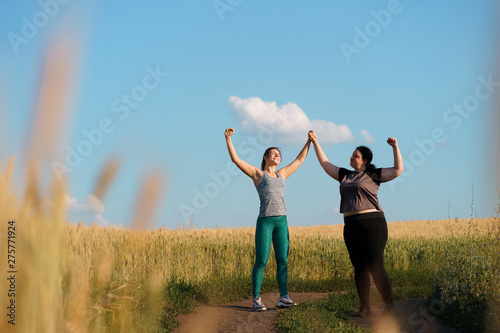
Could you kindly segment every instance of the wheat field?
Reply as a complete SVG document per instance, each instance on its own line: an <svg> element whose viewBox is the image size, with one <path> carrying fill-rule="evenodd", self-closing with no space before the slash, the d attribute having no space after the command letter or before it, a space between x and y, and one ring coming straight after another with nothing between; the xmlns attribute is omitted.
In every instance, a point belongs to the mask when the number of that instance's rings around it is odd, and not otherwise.
<svg viewBox="0 0 500 333"><path fill-rule="evenodd" d="M229 282L238 279L249 279L254 259L254 228L177 229L161 228L154 229L92 226L68 222L65 215L64 183L55 179L45 197L50 199L50 205L36 205L42 196L37 177L33 176L22 199L17 199L10 184L15 167L12 159L0 180L0 210L2 225L0 232L0 248L7 249L10 242L15 264L10 268L7 254L0 255L0 264L6 276L14 276L15 280L1 279L1 305L5 310L15 300L15 332L92 332L125 331L155 331L162 307L170 301L163 294L164 287L172 281L182 281L195 284L213 280ZM468 237L488 237L498 231L498 219L485 219L395 222L388 223L390 237L386 253L388 268L410 269L415 262L415 254L427 260L447 246L453 246L449 239ZM352 270L342 238L342 224L330 226L290 227L289 279L300 281L319 281L333 278L352 279ZM14 332L10 317L0 322L1 332ZM276 266L272 255L265 274L272 278ZM141 313L141 323L137 322L137 313Z"/></svg>

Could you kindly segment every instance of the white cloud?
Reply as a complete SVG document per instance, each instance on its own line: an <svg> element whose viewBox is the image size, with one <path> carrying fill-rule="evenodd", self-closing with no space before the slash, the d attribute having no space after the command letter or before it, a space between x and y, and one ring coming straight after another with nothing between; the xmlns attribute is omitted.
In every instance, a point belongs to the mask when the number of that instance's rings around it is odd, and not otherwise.
<svg viewBox="0 0 500 333"><path fill-rule="evenodd" d="M99 198L92 194L87 195L86 199L83 200L72 197L66 194L66 207L69 213L92 214L102 213L105 211L103 203Z"/></svg>
<svg viewBox="0 0 500 333"><path fill-rule="evenodd" d="M109 227L115 225L107 219L102 215L105 211L104 205L102 201L96 196L92 194L87 195L86 199L79 199L66 194L66 208L68 213L73 219L78 220L82 220L86 221L91 224L95 223L101 226L105 227Z"/></svg>
<svg viewBox="0 0 500 333"><path fill-rule="evenodd" d="M100 225L104 227L108 227L113 226L113 223L104 218L102 214L97 214L94 218L94 222L95 222L99 225Z"/></svg>
<svg viewBox="0 0 500 333"><path fill-rule="evenodd" d="M273 102L262 101L259 97L252 97L244 99L234 96L230 96L228 101L231 109L238 115L241 120L242 129L256 134L261 133L267 137L272 133L273 141L288 144L304 143L307 139L307 132L311 129L315 131L321 143L326 144L335 144L354 141L354 137L347 125L338 125L330 121L322 120L310 120L305 113L297 104L290 102L280 106Z"/></svg>
<svg viewBox="0 0 500 333"><path fill-rule="evenodd" d="M360 131L360 132L362 136L364 141L368 143L371 143L375 141L375 138L365 129L364 129Z"/></svg>
<svg viewBox="0 0 500 333"><path fill-rule="evenodd" d="M335 207L330 207L329 206L328 211L331 213L335 215L339 213L340 211L340 210L339 206L333 206Z"/></svg>

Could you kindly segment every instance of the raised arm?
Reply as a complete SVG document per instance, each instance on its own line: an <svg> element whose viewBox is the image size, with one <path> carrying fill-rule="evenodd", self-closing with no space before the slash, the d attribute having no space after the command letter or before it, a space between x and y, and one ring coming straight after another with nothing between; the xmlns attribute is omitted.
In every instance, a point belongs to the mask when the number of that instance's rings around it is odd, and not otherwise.
<svg viewBox="0 0 500 333"><path fill-rule="evenodd" d="M339 181L339 172L340 168L334 164L330 163L326 155L323 151L317 139L316 135L314 131L309 131L309 135L312 140L312 141L316 155L320 164L327 174L338 181Z"/></svg>
<svg viewBox="0 0 500 333"><path fill-rule="evenodd" d="M285 179L292 175L304 161L308 153L310 144L311 142L311 137L308 137L306 144L304 146L294 161L288 165L278 170L277 172Z"/></svg>
<svg viewBox="0 0 500 333"><path fill-rule="evenodd" d="M239 158L232 142L231 137L234 133L234 131L231 127L225 130L225 134L226 142L229 154L232 162L236 164L237 167L253 180L255 184L259 183L262 177L262 171L256 167L247 163L243 160Z"/></svg>
<svg viewBox="0 0 500 333"><path fill-rule="evenodd" d="M393 137L389 137L387 142L393 149L394 163L394 167L388 168L382 168L381 178L381 182L386 182L396 178L402 173L404 169L402 157L397 143L397 139Z"/></svg>

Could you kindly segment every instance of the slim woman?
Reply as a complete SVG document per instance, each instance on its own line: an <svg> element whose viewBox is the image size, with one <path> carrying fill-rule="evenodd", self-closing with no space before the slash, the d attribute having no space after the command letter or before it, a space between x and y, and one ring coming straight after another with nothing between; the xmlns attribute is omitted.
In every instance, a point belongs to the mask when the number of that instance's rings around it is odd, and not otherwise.
<svg viewBox="0 0 500 333"><path fill-rule="evenodd" d="M355 273L355 282L360 302L360 309L351 315L362 317L368 316L371 312L369 303L370 283L370 273L385 303L385 313L394 313L391 281L384 267L384 251L388 236L387 225L384 214L378 200L377 194L380 183L387 182L399 176L403 170L403 162L396 138L391 137L386 141L393 148L394 166L389 168L377 168L371 163L373 156L371 150L364 146L357 147L350 158L350 166L355 170L347 170L330 163L318 142L314 131L310 131L309 136L313 143L318 161L329 176L340 182L340 192L341 196L340 211L344 217L344 239Z"/></svg>
<svg viewBox="0 0 500 333"><path fill-rule="evenodd" d="M292 175L303 162L307 155L311 141L310 137L297 157L292 163L275 171L281 161L281 154L278 148L270 147L265 151L260 169L242 160L238 156L231 139L234 130L230 128L225 130L226 143L231 159L241 171L252 179L260 198L260 210L257 221L255 236L256 258L252 273L253 299L253 311L267 311L266 305L262 303L260 294L264 270L270 255L271 243L274 248L277 267L277 278L280 294L277 307L283 308L296 305L289 297L287 289L287 263L289 248L289 237L284 199L285 179Z"/></svg>

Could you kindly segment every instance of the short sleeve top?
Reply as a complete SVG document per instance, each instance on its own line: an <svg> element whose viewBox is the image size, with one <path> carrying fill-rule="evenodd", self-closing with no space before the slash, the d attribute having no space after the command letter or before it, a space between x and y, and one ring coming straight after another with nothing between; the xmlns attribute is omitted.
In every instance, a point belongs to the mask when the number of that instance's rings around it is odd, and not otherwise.
<svg viewBox="0 0 500 333"><path fill-rule="evenodd" d="M360 211L370 209L375 209L382 211L377 195L381 179L381 168L359 171L351 171L341 167L339 170L340 193L341 197L340 209L340 213L355 211Z"/></svg>

